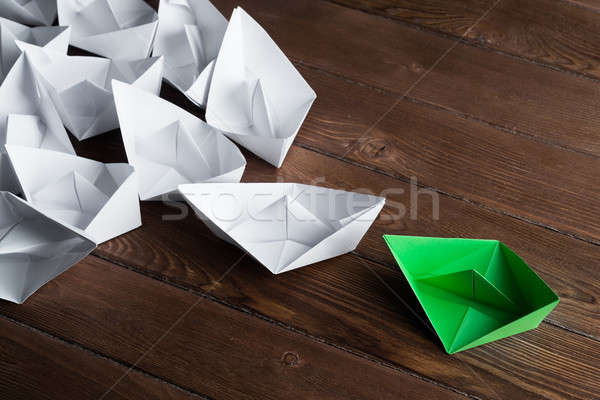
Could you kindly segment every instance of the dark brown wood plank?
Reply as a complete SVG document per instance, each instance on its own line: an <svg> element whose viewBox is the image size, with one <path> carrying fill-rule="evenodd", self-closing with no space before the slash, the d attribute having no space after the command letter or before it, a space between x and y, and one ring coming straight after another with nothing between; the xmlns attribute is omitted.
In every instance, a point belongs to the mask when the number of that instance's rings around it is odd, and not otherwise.
<svg viewBox="0 0 600 400"><path fill-rule="evenodd" d="M460 37L472 26L476 23L481 16L494 5L495 0L378 0L325 0L369 13L375 14L415 24Z"/></svg>
<svg viewBox="0 0 600 400"><path fill-rule="evenodd" d="M332 0L336 3L352 8L421 26L461 38L471 28L464 40L480 46L498 50L564 70L577 72L596 78L600 78L600 48L597 43L600 39L600 8L597 1L545 0L501 0L495 8L475 25L479 17L492 7L494 1L474 0L463 1L457 0L446 1L428 0L423 2L411 0Z"/></svg>
<svg viewBox="0 0 600 400"><path fill-rule="evenodd" d="M62 400L85 399L98 400L129 368L86 351L0 317L0 398L14 400L30 400L43 399ZM133 370L115 386L113 391L105 397L106 400L145 399L182 399L198 399L202 398L179 389L157 379Z"/></svg>
<svg viewBox="0 0 600 400"><path fill-rule="evenodd" d="M466 119L458 118L448 112L437 110L409 101L403 101L366 137L360 140L353 151L345 156L350 159L386 172L406 177L416 176L419 182L491 207L568 232L600 242L600 203L597 195L600 191L600 159L591 157L533 141L528 138L501 131Z"/></svg>
<svg viewBox="0 0 600 400"><path fill-rule="evenodd" d="M597 104L600 93L600 84L586 79L542 68L538 66L512 58L463 45L459 45L411 92L411 96L461 112L538 138L546 141L600 157L600 113Z"/></svg>
<svg viewBox="0 0 600 400"><path fill-rule="evenodd" d="M138 364L140 369L214 398L225 399L245 399L326 398L330 399L369 398L395 399L423 396L433 399L461 399L466 397L438 385L335 348L248 314L152 279L94 257L89 257L35 293L23 306L0 302L1 313L53 334L75 341L103 354L132 363L138 360L138 351L151 349L151 344L158 343ZM44 352L41 348L30 359L38 361ZM167 334L162 341L157 342L156 330ZM234 269L225 281L238 272ZM168 308L172 310L167 316L163 310ZM182 316L181 322L174 324L175 319ZM28 382L23 376L17 382ZM218 267L229 267L222 263Z"/></svg>

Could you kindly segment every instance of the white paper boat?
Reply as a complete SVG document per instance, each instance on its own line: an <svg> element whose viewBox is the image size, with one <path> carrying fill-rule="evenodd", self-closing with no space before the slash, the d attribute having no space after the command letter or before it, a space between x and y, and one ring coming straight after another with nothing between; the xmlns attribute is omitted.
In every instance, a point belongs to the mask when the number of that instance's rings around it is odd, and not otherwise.
<svg viewBox="0 0 600 400"><path fill-rule="evenodd" d="M227 133L230 138L275 166L280 167L299 129L316 97L314 92L295 68L260 25L239 7L234 10L215 64L207 102L206 119L209 124Z"/></svg>
<svg viewBox="0 0 600 400"><path fill-rule="evenodd" d="M54 26L46 27L29 27L4 18L0 18L0 82L2 82L22 52L15 42L17 40L44 47L48 49L66 54L69 43L71 31L69 27Z"/></svg>
<svg viewBox="0 0 600 400"><path fill-rule="evenodd" d="M4 17L23 24L32 25L52 25L56 17L57 13L56 1L50 0L0 0L0 17Z"/></svg>
<svg viewBox="0 0 600 400"><path fill-rule="evenodd" d="M123 163L105 164L92 160L64 153L49 150L7 145L6 149L25 198L46 214L65 224L82 230L98 244L141 226L140 208L137 192L137 182L133 167Z"/></svg>
<svg viewBox="0 0 600 400"><path fill-rule="evenodd" d="M14 175L4 148L4 144L11 144L50 149L67 153L75 154L74 150L58 114L50 97L42 87L37 82L29 61L25 55L21 55L0 87L0 99L6 99L0 102L0 189L15 192L19 191L19 186Z"/></svg>
<svg viewBox="0 0 600 400"><path fill-rule="evenodd" d="M196 104L205 107L215 59L219 51L227 26L227 19L207 0L160 0L158 13L159 19L159 25L154 45L153 56L165 56L165 80L183 93Z"/></svg>
<svg viewBox="0 0 600 400"><path fill-rule="evenodd" d="M23 303L29 296L46 283L63 272L86 256L96 247L95 243L82 232L63 225L54 219L44 214L27 202L8 192L0 192L0 298L17 303Z"/></svg>
<svg viewBox="0 0 600 400"><path fill-rule="evenodd" d="M147 58L150 54L158 23L157 14L144 0L57 0L59 24L71 26L73 30L71 44L77 47L102 56L113 59L136 59Z"/></svg>
<svg viewBox="0 0 600 400"><path fill-rule="evenodd" d="M112 60L96 57L69 56L21 42L17 42L31 60L38 77L52 98L65 126L80 140L86 139L119 127L111 85L112 78L123 81L156 94L160 93L164 63L162 58L152 58L136 60Z"/></svg>
<svg viewBox="0 0 600 400"><path fill-rule="evenodd" d="M177 185L188 183L207 182L239 182L246 166L246 161L238 148L219 131L211 127L198 118L173 104L150 93L118 81L113 81L113 89L123 140L129 163L134 166L138 174L140 199L145 200L160 200L163 195L177 193ZM169 195L169 200L178 198Z"/></svg>
<svg viewBox="0 0 600 400"><path fill-rule="evenodd" d="M215 235L240 247L275 274L288 271L346 253L354 250L385 204L385 198L306 185L290 183L241 183L237 184L202 184L182 185L178 188L186 200Z"/></svg>

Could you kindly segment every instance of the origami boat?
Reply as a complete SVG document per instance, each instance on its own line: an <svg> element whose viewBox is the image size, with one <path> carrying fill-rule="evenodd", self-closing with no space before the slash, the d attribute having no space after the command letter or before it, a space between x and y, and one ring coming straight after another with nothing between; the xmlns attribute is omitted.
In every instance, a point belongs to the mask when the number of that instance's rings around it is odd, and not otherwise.
<svg viewBox="0 0 600 400"><path fill-rule="evenodd" d="M308 112L316 97L315 93L292 64L260 25L238 6L233 12L216 61L210 87L207 104L206 119L209 124L225 132L233 140L275 166L280 167Z"/></svg>
<svg viewBox="0 0 600 400"><path fill-rule="evenodd" d="M69 56L18 41L19 46L23 49L34 67L36 75L51 97L65 125L74 136L81 140L86 139L119 127L111 85L111 81L115 79L129 83L156 94L160 93L163 69L163 58L155 58L132 60L113 60L97 57Z"/></svg>
<svg viewBox="0 0 600 400"><path fill-rule="evenodd" d="M558 303L560 299L525 262L504 244L496 240L454 239L385 235L384 238L440 339L446 351L451 354L532 329L536 328Z"/></svg>
<svg viewBox="0 0 600 400"><path fill-rule="evenodd" d="M158 24L156 11L142 0L57 0L59 24L71 26L73 30L71 44L77 47L102 56L113 59L138 59L147 58L151 51Z"/></svg>
<svg viewBox="0 0 600 400"><path fill-rule="evenodd" d="M98 244L141 226L141 220L136 179L133 167L124 163L106 164L65 153L49 150L7 145L6 149L24 197L42 212L66 225L83 231Z"/></svg>
<svg viewBox="0 0 600 400"><path fill-rule="evenodd" d="M5 151L4 144L12 144L40 148L44 148L72 154L76 154L51 98L42 86L38 84L29 61L25 56L21 55L0 87L0 99L10 99L10 101L0 101L0 160L0 190L15 192L19 191L19 186Z"/></svg>
<svg viewBox="0 0 600 400"><path fill-rule="evenodd" d="M196 117L171 103L152 94L121 82L113 81L113 89L123 140L129 163L135 167L139 181L139 195L142 200L160 200L165 195L169 195L168 199L176 199L170 195L177 193L177 186L181 184L204 182L239 182L246 166L246 161L238 148L218 130L211 127Z"/></svg>
<svg viewBox="0 0 600 400"><path fill-rule="evenodd" d="M0 298L17 303L22 303L33 293L47 282L66 270L89 254L96 247L95 243L82 232L68 227L41 212L37 208L8 192L0 192Z"/></svg>
<svg viewBox="0 0 600 400"><path fill-rule="evenodd" d="M192 101L203 108L206 104L215 61L227 27L227 19L207 0L160 0L158 13L159 23L153 51L153 56L163 56L165 60L165 80L184 94Z"/></svg>
<svg viewBox="0 0 600 400"><path fill-rule="evenodd" d="M274 274L285 272L340 255L354 250L385 204L385 198L295 183L268 183L208 184L181 185L179 189L186 200L215 235L245 250Z"/></svg>
<svg viewBox="0 0 600 400"><path fill-rule="evenodd" d="M0 82L2 82L22 52L14 41L18 40L43 47L47 49L65 54L67 53L71 31L69 27L53 26L34 27L32 28L4 18L0 18Z"/></svg>

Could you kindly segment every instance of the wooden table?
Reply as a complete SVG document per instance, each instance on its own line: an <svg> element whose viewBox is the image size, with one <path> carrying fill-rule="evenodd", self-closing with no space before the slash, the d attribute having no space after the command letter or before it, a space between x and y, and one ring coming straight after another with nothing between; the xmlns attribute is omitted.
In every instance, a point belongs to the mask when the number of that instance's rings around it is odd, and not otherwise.
<svg viewBox="0 0 600 400"><path fill-rule="evenodd" d="M179 213L179 209L159 203L142 203L143 227L103 244L83 261L42 288L22 306L0 301L0 398L5 399L341 399L600 399L600 4L593 0L291 0L221 0L214 2L227 17L238 3L266 28L319 96L280 170L249 154L245 182L293 181L388 195L388 204L354 253L275 277L237 249L214 237L192 213L179 221L163 221L163 215ZM519 253L561 297L561 303L536 330L450 356L445 353L435 335L421 322L422 312L381 238L383 233L500 239ZM105 161L125 161L118 130L76 145L79 154ZM200 115L200 111L167 86L162 95ZM439 200L439 219L433 214Z"/></svg>

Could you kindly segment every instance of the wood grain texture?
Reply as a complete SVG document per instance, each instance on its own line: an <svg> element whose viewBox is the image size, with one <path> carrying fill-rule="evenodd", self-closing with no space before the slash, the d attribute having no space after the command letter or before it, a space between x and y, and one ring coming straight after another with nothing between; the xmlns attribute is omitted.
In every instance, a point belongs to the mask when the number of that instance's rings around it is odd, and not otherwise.
<svg viewBox="0 0 600 400"><path fill-rule="evenodd" d="M123 366L79 348L17 324L0 317L0 398L8 400L35 400L39 399L66 400L98 400L127 371L127 367ZM157 379L134 370L120 381L105 398L106 400L145 399L168 400L201 399L202 397L183 391Z"/></svg>
<svg viewBox="0 0 600 400"><path fill-rule="evenodd" d="M426 0L422 1L416 0L328 0L334 3L366 12L408 22L460 37L472 26L473 26L484 13L493 6L495 0Z"/></svg>
<svg viewBox="0 0 600 400"><path fill-rule="evenodd" d="M432 399L460 399L464 396L413 376L405 372L392 369L313 340L305 336L194 294L173 287L93 257L89 257L40 290L25 304L21 306L0 302L2 313L59 336L68 338L111 357L131 363L138 361L138 369L163 377L174 383L213 398L226 399L242 399L261 398L270 399L315 398L340 399L374 397L384 399L411 398L422 395ZM142 358L136 355L142 342L149 352ZM155 332L157 326L161 327L162 340L158 341ZM164 315L162 308L171 308L169 315ZM19 382L28 381L20 377Z"/></svg>
<svg viewBox="0 0 600 400"><path fill-rule="evenodd" d="M600 93L600 83L550 70L512 58L463 45L459 45L411 92L411 96L464 113L518 132L533 136L547 142L566 147L595 156L596 161L600 155L600 113L597 104Z"/></svg>
<svg viewBox="0 0 600 400"><path fill-rule="evenodd" d="M600 202L597 195L600 191L600 160L576 153L535 142L523 137L491 128L466 119L456 118L451 114L408 101L402 101L368 136L361 139L347 158L392 174L406 177L415 176L421 183L515 215L593 240L600 244L600 220L594 217L600 215Z"/></svg>
<svg viewBox="0 0 600 400"><path fill-rule="evenodd" d="M458 0L442 1L430 0L421 2L410 0L332 0L337 4L421 26L458 37L465 35L463 40L481 46L511 54L553 67L576 72L595 78L600 78L600 53L597 43L600 38L600 4L593 0L502 0L483 18L475 24L482 15L493 6L494 1L474 0L462 1Z"/></svg>

